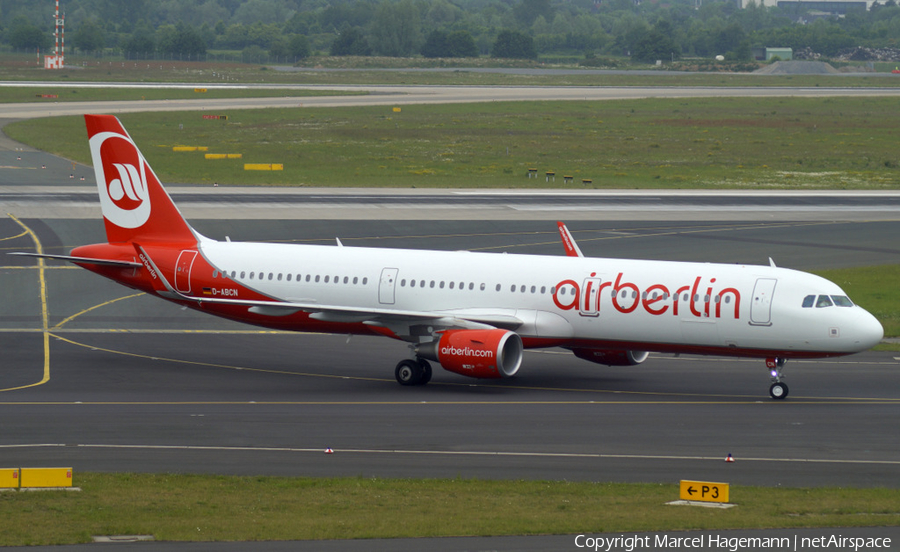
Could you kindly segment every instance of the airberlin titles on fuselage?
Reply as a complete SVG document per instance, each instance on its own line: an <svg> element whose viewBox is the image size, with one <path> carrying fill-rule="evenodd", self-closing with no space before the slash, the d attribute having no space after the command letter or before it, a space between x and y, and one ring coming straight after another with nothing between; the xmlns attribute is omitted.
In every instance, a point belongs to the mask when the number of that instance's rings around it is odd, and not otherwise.
<svg viewBox="0 0 900 552"><path fill-rule="evenodd" d="M703 276L696 276L692 283L676 287L663 284L652 284L642 291L637 284L624 279L624 273L619 272L614 280L604 281L593 272L580 284L572 278L559 282L553 291L552 298L555 305L562 310L578 310L581 316L598 316L604 303L609 304L617 311L624 314L632 313L640 307L649 314L657 316L669 313L673 316L689 316L722 318L722 305L732 303L726 310L725 315L733 315L734 320L740 318L741 293L735 287L722 288L713 293L720 286L714 286L718 280L711 277L705 285ZM608 289L609 293L602 293ZM711 309L713 303L715 308Z"/></svg>

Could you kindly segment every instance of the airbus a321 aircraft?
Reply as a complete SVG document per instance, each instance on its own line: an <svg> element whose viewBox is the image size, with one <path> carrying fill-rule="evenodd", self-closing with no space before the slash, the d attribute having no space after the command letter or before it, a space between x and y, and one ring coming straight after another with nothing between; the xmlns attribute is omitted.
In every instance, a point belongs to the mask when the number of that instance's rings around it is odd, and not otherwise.
<svg viewBox="0 0 900 552"><path fill-rule="evenodd" d="M869 312L854 304L838 286L818 276L774 266L734 265L583 257L563 224L558 225L568 255L559 257L486 253L388 249L335 246L221 242L203 236L189 226L120 122L113 116L85 115L108 243L79 246L69 255L42 255L63 259L129 287L204 312L263 327L304 332L380 335L409 342L412 355L396 364L395 377L401 385L424 385L433 375L428 359L452 372L476 378L514 377L521 366L525 348L562 347L584 360L607 365L636 365L646 360L649 352L737 356L764 359L771 376L770 396L783 400L789 391L781 376L785 359L830 357L863 351L877 344L883 336L882 326Z"/></svg>

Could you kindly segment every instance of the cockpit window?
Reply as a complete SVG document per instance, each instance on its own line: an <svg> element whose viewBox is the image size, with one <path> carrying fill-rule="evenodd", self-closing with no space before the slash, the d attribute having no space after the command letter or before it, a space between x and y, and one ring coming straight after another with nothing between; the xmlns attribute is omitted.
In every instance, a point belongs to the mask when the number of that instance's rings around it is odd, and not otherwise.
<svg viewBox="0 0 900 552"><path fill-rule="evenodd" d="M821 308L833 306L832 300L829 296L825 295L820 295L816 303L816 307Z"/></svg>
<svg viewBox="0 0 900 552"><path fill-rule="evenodd" d="M807 295L803 300L802 307L805 308L810 308L814 305L816 297L815 295Z"/></svg>
<svg viewBox="0 0 900 552"><path fill-rule="evenodd" d="M831 298L836 306L843 307L852 307L853 305L852 301L846 296L842 296L832 295Z"/></svg>

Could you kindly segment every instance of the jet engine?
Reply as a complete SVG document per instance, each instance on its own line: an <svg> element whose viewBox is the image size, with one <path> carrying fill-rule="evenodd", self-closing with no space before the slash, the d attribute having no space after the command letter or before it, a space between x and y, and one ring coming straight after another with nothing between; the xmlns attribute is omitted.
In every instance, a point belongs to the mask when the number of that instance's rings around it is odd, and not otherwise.
<svg viewBox="0 0 900 552"><path fill-rule="evenodd" d="M588 361L609 366L631 366L640 364L648 358L649 353L645 351L617 350L585 348L573 348L572 351L577 357Z"/></svg>
<svg viewBox="0 0 900 552"><path fill-rule="evenodd" d="M494 379L513 376L519 369L523 356L523 343L519 335L511 331L499 329L489 330L450 330L442 332L439 340L416 346L416 352L418 356L439 362L444 369L459 374L476 378L490 378Z"/></svg>

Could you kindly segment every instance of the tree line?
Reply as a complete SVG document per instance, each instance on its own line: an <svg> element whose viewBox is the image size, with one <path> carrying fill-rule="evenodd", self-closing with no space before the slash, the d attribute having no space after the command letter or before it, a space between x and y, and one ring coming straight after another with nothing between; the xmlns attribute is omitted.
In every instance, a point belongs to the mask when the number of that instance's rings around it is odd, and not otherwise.
<svg viewBox="0 0 900 552"><path fill-rule="evenodd" d="M748 60L753 46L774 46L807 49L827 57L849 47L896 48L900 39L900 9L894 0L874 4L871 9L851 10L843 17L824 17L801 7L783 8L765 7L751 0L743 9L734 1L699 3L695 0L675 0L665 3L632 0L144 0L60 0L66 15L67 50L84 53L113 52L137 59L168 55L201 55L211 51L233 51L299 60L311 55L338 55L453 58L484 56L533 59L539 56L630 56L637 61L672 60L685 56L706 57L722 55L735 60ZM52 45L52 1L0 0L0 48L47 51Z"/></svg>

